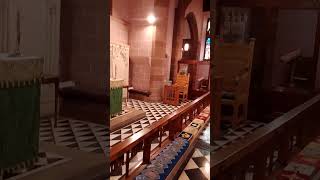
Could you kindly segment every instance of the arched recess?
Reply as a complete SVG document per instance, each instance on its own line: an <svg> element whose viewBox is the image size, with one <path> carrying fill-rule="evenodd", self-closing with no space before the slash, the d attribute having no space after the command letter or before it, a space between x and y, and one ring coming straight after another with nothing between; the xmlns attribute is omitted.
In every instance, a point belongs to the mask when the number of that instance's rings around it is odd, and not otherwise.
<svg viewBox="0 0 320 180"><path fill-rule="evenodd" d="M189 26L190 34L192 42L192 46L190 56L192 59L196 59L198 57L197 55L199 47L199 41L198 28L196 18L193 12L191 12L187 14L186 19L188 23Z"/></svg>
<svg viewBox="0 0 320 180"><path fill-rule="evenodd" d="M185 15L187 7L188 7L192 0L178 0L177 5L175 12L174 29L173 34L172 51L172 55L170 73L170 78L171 80L175 80L178 68L178 60L182 59L181 58L182 39L183 33L183 27L185 20Z"/></svg>

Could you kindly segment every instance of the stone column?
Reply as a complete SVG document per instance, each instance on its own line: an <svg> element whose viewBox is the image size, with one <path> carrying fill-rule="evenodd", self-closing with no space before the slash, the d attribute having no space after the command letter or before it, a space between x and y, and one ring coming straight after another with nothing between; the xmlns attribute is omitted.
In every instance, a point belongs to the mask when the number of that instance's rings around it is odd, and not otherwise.
<svg viewBox="0 0 320 180"><path fill-rule="evenodd" d="M161 101L162 99L163 89L167 76L168 71L167 71L169 59L166 56L167 36L168 22L169 4L169 0L155 0L155 14L158 19L156 26L154 38L152 44L151 64L150 79L150 90L151 94L149 98L151 102L152 101Z"/></svg>

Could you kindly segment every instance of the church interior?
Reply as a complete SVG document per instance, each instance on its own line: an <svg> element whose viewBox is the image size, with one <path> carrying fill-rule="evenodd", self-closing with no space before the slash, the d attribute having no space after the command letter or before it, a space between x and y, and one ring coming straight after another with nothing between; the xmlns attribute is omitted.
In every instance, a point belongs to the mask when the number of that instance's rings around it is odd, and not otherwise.
<svg viewBox="0 0 320 180"><path fill-rule="evenodd" d="M317 120L319 108L319 79L320 65L319 60L320 24L319 3L315 1L263 1L219 0L214 3L214 39L212 63L213 67L212 110L213 124L211 134L210 176L214 179L275 179L279 180L300 179L320 179L319 168L319 121Z"/></svg>
<svg viewBox="0 0 320 180"><path fill-rule="evenodd" d="M0 0L0 108L0 180L17 179L26 180L91 179L108 179L106 155L107 154L108 130L105 117L107 96L105 92L107 81L105 77L108 71L107 63L102 61L106 56L105 48L107 25L105 16L106 6L103 1L53 0L33 0L29 1L11 0ZM84 24L93 28L85 28Z"/></svg>
<svg viewBox="0 0 320 180"><path fill-rule="evenodd" d="M210 61L212 36L211 32L210 1L195 0L185 1L161 1L139 0L135 1L123 0L111 1L110 22L110 112L111 117L110 124L110 179L171 179L193 179L199 177L210 180L210 125L209 121L210 115L210 69ZM192 169L184 168L192 157L198 164L193 163Z"/></svg>
<svg viewBox="0 0 320 180"><path fill-rule="evenodd" d="M287 180L292 179L315 180L320 179L320 123L317 115L320 110L320 66L319 59L320 37L320 2L310 0L281 1L271 0L252 1L232 0L112 0L108 1L96 0L0 0L0 180L54 180L61 179L72 180L175 179L182 180L205 179L230 180L261 180L268 179Z"/></svg>

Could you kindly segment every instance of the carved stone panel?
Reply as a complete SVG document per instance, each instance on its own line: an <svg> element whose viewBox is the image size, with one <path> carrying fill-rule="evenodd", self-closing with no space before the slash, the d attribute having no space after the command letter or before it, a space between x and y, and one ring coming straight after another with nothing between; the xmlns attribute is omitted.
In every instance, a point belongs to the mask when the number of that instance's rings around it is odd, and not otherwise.
<svg viewBox="0 0 320 180"><path fill-rule="evenodd" d="M110 77L114 79L123 79L125 85L128 85L129 79L129 46L124 44L117 44L111 43L110 46L110 74L111 72Z"/></svg>

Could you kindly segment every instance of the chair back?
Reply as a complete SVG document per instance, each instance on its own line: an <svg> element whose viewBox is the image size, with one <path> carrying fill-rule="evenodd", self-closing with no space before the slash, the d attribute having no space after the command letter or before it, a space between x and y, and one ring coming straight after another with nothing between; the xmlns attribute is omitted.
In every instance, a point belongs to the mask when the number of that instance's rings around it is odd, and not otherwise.
<svg viewBox="0 0 320 180"><path fill-rule="evenodd" d="M236 91L238 87L237 80L243 75L247 73L245 86L245 90L249 90L251 75L252 62L254 50L255 39L250 39L250 42L242 42L228 43L220 42L216 41L214 48L214 75L223 77L223 91Z"/></svg>
<svg viewBox="0 0 320 180"><path fill-rule="evenodd" d="M179 104L179 94L178 87L176 86L165 85L164 88L164 93L163 102L164 104L168 104L176 106Z"/></svg>
<svg viewBox="0 0 320 180"><path fill-rule="evenodd" d="M181 73L177 74L176 81L175 85L182 87L187 87L189 86L189 82L190 74L179 74Z"/></svg>

